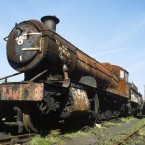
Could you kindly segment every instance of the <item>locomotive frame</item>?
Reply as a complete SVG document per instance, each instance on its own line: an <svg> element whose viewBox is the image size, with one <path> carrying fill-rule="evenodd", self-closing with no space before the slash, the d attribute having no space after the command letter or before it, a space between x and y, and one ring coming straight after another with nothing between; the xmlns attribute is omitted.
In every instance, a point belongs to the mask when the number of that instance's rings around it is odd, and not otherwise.
<svg viewBox="0 0 145 145"><path fill-rule="evenodd" d="M82 115L88 120L99 122L104 119L110 120L113 117L117 118L122 115L126 115L130 114L137 115L142 113L142 97L133 83L128 83L128 72L124 69L118 66L107 63L101 63L92 58L74 46L55 32L56 25L59 21L59 19L53 16L46 16L41 19L42 23L36 20L25 21L15 26L8 37L7 46L7 55L10 65L15 69L21 73L24 73L25 77L24 81L20 82L7 82L8 78L18 74L7 76L0 79L5 79L5 83L0 84L0 101L1 105L0 109L1 119L6 118L3 124L10 125L16 125L19 127L18 132L22 132L24 126L30 132L31 130L35 132L44 132L54 123L60 123L65 121L72 116L79 115L80 120ZM5 107L6 112L2 112ZM12 112L11 115L7 112Z"/></svg>

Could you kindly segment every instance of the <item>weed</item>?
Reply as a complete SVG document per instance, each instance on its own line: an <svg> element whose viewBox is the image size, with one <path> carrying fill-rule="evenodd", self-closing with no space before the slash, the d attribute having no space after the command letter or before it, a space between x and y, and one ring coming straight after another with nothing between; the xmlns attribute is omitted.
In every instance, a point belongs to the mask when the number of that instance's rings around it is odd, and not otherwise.
<svg viewBox="0 0 145 145"><path fill-rule="evenodd" d="M77 136L89 136L89 133L82 131L77 131L79 132L69 133L62 135L66 138L73 138Z"/></svg>
<svg viewBox="0 0 145 145"><path fill-rule="evenodd" d="M65 139L72 139L76 137L78 138L79 137L85 138L86 137L95 137L95 140L99 141L98 145L111 145L115 142L120 140L128 134L128 133L133 131L139 128L144 124L145 124L145 119L143 119L133 127L129 128L126 128L126 130L121 132L115 136L109 137L110 136L105 136L105 134L108 134L107 129L108 127L112 126L121 125L122 123L122 122L127 123L131 122L132 121L136 119L132 117L128 118L123 118L119 119L121 120L121 123L111 122L104 122L103 125L102 123L100 128L99 128L95 126L92 128L84 127L83 129L76 132L68 133L65 134L60 136L60 130L52 130L49 135L44 138L37 136L32 139L30 143L30 145L51 145L55 144L59 145L65 142ZM140 130L138 134L140 135L144 135L145 137L145 128L144 128ZM128 145L132 139L127 141L126 141L122 144L127 145ZM134 140L134 142L138 143L141 141L138 139Z"/></svg>
<svg viewBox="0 0 145 145"><path fill-rule="evenodd" d="M62 143L63 141L57 136L60 134L60 130L52 130L49 135L44 138L39 136L37 136L33 137L31 141L30 140L30 145L48 145L57 144L58 145Z"/></svg>
<svg viewBox="0 0 145 145"><path fill-rule="evenodd" d="M128 123L136 119L133 117L127 117L125 118L120 118L121 121L125 123Z"/></svg>
<svg viewBox="0 0 145 145"><path fill-rule="evenodd" d="M28 143L31 145L51 145L51 142L45 138L38 136L34 136L36 137L33 137L31 141Z"/></svg>

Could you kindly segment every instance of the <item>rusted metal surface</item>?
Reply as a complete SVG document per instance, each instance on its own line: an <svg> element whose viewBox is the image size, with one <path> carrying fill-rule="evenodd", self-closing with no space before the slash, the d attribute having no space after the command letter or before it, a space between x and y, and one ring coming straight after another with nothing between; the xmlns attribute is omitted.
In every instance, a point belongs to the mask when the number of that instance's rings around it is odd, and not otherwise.
<svg viewBox="0 0 145 145"><path fill-rule="evenodd" d="M30 21L26 21L17 25L13 28L13 30L9 35L9 37L7 43L7 54L8 60L11 66L15 69L22 72L28 70L37 65L42 60L44 55L45 55L46 49L45 45L46 43L46 45L48 44L47 37L43 38L45 37L42 38L42 35L45 35L45 32L40 32L39 29L44 29L46 28L42 26L41 22L34 20ZM44 45L44 40L45 42L45 43Z"/></svg>
<svg viewBox="0 0 145 145"><path fill-rule="evenodd" d="M31 80L34 76L35 72L35 76L45 70L49 71L44 75L55 74L62 76L63 79L64 77L62 74L62 68L65 62L69 72L68 78L72 79L79 82L82 76L89 76L93 77L96 81L97 87L104 90L121 95L128 96L128 88L127 83L124 79L120 79L120 70L125 71L124 69L120 67L114 66L108 63L101 63L97 61L88 55L83 52L63 38L54 31L56 30L51 30L45 22L47 21L47 18L51 18L51 23L58 23L58 19L56 17L52 17L47 16L42 18L42 22L34 20L25 21L17 25L14 29L10 34L8 40L7 50L7 54L9 62L13 68L19 71L25 71L26 80ZM48 78L50 77L45 76Z"/></svg>
<svg viewBox="0 0 145 145"><path fill-rule="evenodd" d="M73 98L74 106L73 105L74 111L88 111L89 109L89 101L85 90L82 90L78 88L71 87L70 90L71 94Z"/></svg>
<svg viewBox="0 0 145 145"><path fill-rule="evenodd" d="M36 28L34 27L31 28L31 34L29 28L32 26L30 25L21 24L19 29L16 26L14 32L11 33L15 33L15 38L14 36L13 41L15 41L15 51L12 49L7 49L8 56L12 59L11 60L17 63L26 63L36 56L38 52L39 51L33 50L33 52L31 48L41 48L41 43L40 43L42 38L41 37L41 33L38 33ZM27 47L27 51L25 50ZM30 51L29 49L30 47Z"/></svg>
<svg viewBox="0 0 145 145"><path fill-rule="evenodd" d="M37 101L42 100L43 96L43 94L44 84L42 83L25 83L27 84L21 83L17 83L19 84L13 83L15 84L6 84L0 85L1 94L0 95L0 100L16 100L14 101L18 100L31 101Z"/></svg>
<svg viewBox="0 0 145 145"><path fill-rule="evenodd" d="M31 120L31 118L29 114L25 114L24 112L23 117L23 122L25 127L28 132L32 131L31 130L38 133L38 131L34 126Z"/></svg>
<svg viewBox="0 0 145 145"><path fill-rule="evenodd" d="M85 54L80 51L76 51L77 57L78 58L77 65L78 68L77 68L81 73L83 75L88 75L92 76L96 79L97 85L98 87L103 89L107 89L108 87L114 89L118 88L119 79L118 76L114 75L112 72L112 68L111 64L107 63L109 64L100 63L94 59Z"/></svg>
<svg viewBox="0 0 145 145"><path fill-rule="evenodd" d="M113 64L113 69L117 71L119 78L120 82L119 80L118 94L125 96L129 98L129 92L128 77L128 72L124 69L118 66L114 65Z"/></svg>

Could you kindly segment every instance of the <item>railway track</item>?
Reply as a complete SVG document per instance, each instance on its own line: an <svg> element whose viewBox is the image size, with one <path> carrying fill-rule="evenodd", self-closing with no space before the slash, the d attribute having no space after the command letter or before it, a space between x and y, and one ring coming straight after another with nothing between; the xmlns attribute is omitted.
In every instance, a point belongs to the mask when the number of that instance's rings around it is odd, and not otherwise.
<svg viewBox="0 0 145 145"><path fill-rule="evenodd" d="M109 122L103 122L102 127L100 128L89 128L88 130L82 131L81 130L82 135L81 136L80 131L76 132L72 132L72 136L70 132L69 138L66 134L65 136L65 133L61 135L55 135L58 133L55 131L48 135L47 139L41 139L50 142L51 142L52 140L53 144L56 137L56 143L58 140L60 141L65 145L69 144L70 145L75 145L73 144L80 145L89 145L87 144L93 145L97 145L95 144L102 145L102 144L106 145L110 144L111 145L120 145L124 143L125 142L127 142L136 136L133 135L137 134L139 130L145 127L145 118L143 118L139 119L130 117L130 118L124 120L124 118L121 119L123 120L113 120ZM0 145L3 144L7 145L10 144L10 145L17 144L22 144L28 142L31 138L32 137L36 135L36 134L32 133L34 134L25 134L16 136L12 136L4 135L1 137L0 135ZM52 139L53 137L53 141Z"/></svg>
<svg viewBox="0 0 145 145"><path fill-rule="evenodd" d="M144 127L145 127L145 124L142 125L142 126L128 133L123 137L120 139L115 143L112 144L115 145L121 145L122 144L129 139L131 139L129 138L136 134Z"/></svg>
<svg viewBox="0 0 145 145"><path fill-rule="evenodd" d="M73 144L80 145L86 145L90 144L91 145L112 145L120 145L126 143L127 143L130 145L130 141L134 142L133 141L132 139L135 139L139 134L138 132L143 128L145 131L144 126L145 128L145 118L138 119L136 118L131 117L127 119L126 118L122 118L122 120L113 120L109 122L104 122L102 125L96 124L96 127L88 129L88 131L76 132L76 135L73 134L72 137L70 137L70 139L64 141L64 145L75 145ZM145 144L141 144L139 145L143 145ZM144 140L145 142L145 137ZM72 135L68 135L70 136ZM141 137L140 135L139 137Z"/></svg>
<svg viewBox="0 0 145 145"><path fill-rule="evenodd" d="M29 141L31 138L32 137L36 135L35 133L30 133L32 134L25 134L21 135L11 136L12 135L4 137L4 134L2 138L0 138L0 145L10 145L21 144Z"/></svg>

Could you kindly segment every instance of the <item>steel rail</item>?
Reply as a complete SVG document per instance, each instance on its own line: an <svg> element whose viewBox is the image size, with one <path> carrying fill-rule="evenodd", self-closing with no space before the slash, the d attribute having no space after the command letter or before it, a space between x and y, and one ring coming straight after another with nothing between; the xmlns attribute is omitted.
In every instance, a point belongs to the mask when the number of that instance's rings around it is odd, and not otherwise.
<svg viewBox="0 0 145 145"><path fill-rule="evenodd" d="M33 133L31 134L27 134L12 136L0 138L0 145L7 145L20 143L24 143L28 141L29 141L30 138L36 135L37 134Z"/></svg>
<svg viewBox="0 0 145 145"><path fill-rule="evenodd" d="M134 135L145 126L145 125L144 123L141 127L133 131L128 133L127 135L123 137L118 141L117 142L112 144L113 145L120 145L125 141L127 141L130 137Z"/></svg>

